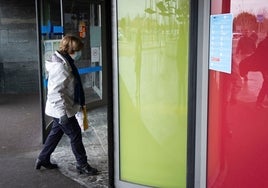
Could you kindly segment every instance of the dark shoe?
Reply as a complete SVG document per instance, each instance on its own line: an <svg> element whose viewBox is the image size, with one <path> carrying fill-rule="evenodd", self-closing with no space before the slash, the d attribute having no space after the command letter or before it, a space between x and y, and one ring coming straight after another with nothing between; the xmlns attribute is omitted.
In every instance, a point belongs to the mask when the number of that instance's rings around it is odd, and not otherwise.
<svg viewBox="0 0 268 188"><path fill-rule="evenodd" d="M56 164L54 164L50 162L44 162L38 159L36 160L35 169L40 169L41 167L42 166L48 169L57 169L58 167L58 165Z"/></svg>
<svg viewBox="0 0 268 188"><path fill-rule="evenodd" d="M95 175L97 175L99 173L98 170L92 167L91 167L88 163L82 166L76 166L77 170L80 174Z"/></svg>

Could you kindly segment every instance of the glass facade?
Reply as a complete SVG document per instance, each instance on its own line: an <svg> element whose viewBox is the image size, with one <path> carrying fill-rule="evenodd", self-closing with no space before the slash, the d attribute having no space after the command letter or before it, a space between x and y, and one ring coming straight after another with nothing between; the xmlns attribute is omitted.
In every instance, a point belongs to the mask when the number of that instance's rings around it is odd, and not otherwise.
<svg viewBox="0 0 268 188"><path fill-rule="evenodd" d="M226 13L232 14L233 18L232 24L233 30L232 38L231 73L226 73L210 70L209 91L208 157L208 165L207 188L219 187L223 188L238 187L248 188L257 187L268 187L267 161L268 157L267 146L268 146L267 135L268 130L267 125L268 119L267 112L267 73L268 69L266 66L268 47L268 40L267 36L268 26L267 12L268 8L267 2L263 0L256 1L234 0L215 0L211 2L211 14L216 15Z"/></svg>

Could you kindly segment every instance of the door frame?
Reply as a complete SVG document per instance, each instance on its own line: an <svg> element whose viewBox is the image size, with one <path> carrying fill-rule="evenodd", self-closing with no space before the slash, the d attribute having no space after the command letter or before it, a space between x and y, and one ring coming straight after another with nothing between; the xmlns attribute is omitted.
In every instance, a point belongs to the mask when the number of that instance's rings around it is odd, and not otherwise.
<svg viewBox="0 0 268 188"><path fill-rule="evenodd" d="M110 48L108 48L109 34L110 34L107 28L109 28L109 19L110 19L109 15L106 11L108 6L105 4L109 4L105 1L97 0L93 0L89 2L91 3L99 4L101 7L101 24L102 22L101 31L101 38L102 46L100 54L103 56L101 57L102 63L101 73L102 77L101 81L102 85L102 100L94 101L86 105L87 109L94 109L94 108L107 105L108 98L107 77L108 79L107 72L108 71L107 67L110 62L108 62L110 58L109 57L109 52ZM42 50L42 36L41 29L42 25L41 25L43 1L35 0L36 18L36 24L37 42L38 52L37 57L38 55L39 73L39 85L41 113L42 133L42 142L44 143L50 131L53 122L47 119L45 113L45 103L44 86L43 73L44 69L42 63L43 59ZM63 12L63 5L64 1L60 0L59 1L61 12L61 25L64 25L62 16Z"/></svg>
<svg viewBox="0 0 268 188"><path fill-rule="evenodd" d="M209 28L205 27L207 23L203 23L206 18L203 14L209 14L209 0L202 1L201 3L193 0L189 0L190 10L189 50L191 54L189 57L189 71L188 100L188 121L187 160L187 188L199 187L199 185L203 185L206 178L205 174L206 172L205 166L206 147L204 148L202 144L206 144L206 118L202 117L206 114L206 101L207 93L206 89L207 81L207 61L208 54L203 55L203 52L208 52L207 47L208 40L203 39L203 34L209 32L199 33L199 29L205 31ZM108 75L113 76L109 79L114 81L110 83L112 87L109 91L113 92L113 96L109 97L110 108L108 110L108 114L110 117L108 122L109 132L112 135L110 145L111 152L109 154L110 167L112 166L112 172L109 177L113 185L117 184L119 187L140 188L148 187L135 184L130 184L126 182L120 181L119 174L119 159L118 155L119 153L118 140L119 136L118 129L118 110L119 112L118 99L119 99L117 73L118 67L117 63L118 61L117 28L117 0L112 0L111 8L112 22L112 59L113 61L112 72ZM200 152L201 150L202 154L196 156L196 152ZM199 127L199 120L201 120L202 127ZM203 109L200 113L199 109Z"/></svg>
<svg viewBox="0 0 268 188"><path fill-rule="evenodd" d="M208 112L207 114L208 106L208 85L209 71L208 67L209 57L209 43L210 11L210 0L205 0L201 1L198 1L198 21L197 32L198 30L197 39L197 81L196 86L197 84L196 95L196 125L195 160L195 174L194 187L201 188L206 188L207 170L207 120Z"/></svg>

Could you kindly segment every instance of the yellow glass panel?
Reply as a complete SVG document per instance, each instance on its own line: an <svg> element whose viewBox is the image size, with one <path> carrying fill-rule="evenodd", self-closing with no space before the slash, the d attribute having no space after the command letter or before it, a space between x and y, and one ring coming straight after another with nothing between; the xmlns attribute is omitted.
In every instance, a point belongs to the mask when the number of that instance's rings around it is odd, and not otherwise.
<svg viewBox="0 0 268 188"><path fill-rule="evenodd" d="M176 0L162 1L152 0L148 1L144 0L118 0L118 33L119 101L120 161L120 180L134 183L157 187L172 187L181 188L186 187L187 131L188 72L189 16L189 0Z"/></svg>

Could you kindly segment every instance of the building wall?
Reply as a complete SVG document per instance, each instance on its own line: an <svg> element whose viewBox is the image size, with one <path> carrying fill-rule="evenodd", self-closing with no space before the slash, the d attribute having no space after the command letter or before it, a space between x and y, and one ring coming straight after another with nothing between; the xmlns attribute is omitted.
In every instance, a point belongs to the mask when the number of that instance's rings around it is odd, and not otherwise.
<svg viewBox="0 0 268 188"><path fill-rule="evenodd" d="M0 0L0 85L1 83L0 92L3 93L29 93L38 92L38 65L36 27L35 4L34 0L27 1L13 0Z"/></svg>

